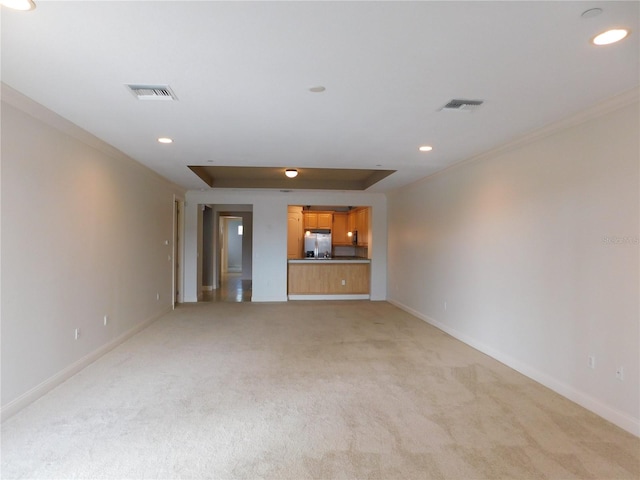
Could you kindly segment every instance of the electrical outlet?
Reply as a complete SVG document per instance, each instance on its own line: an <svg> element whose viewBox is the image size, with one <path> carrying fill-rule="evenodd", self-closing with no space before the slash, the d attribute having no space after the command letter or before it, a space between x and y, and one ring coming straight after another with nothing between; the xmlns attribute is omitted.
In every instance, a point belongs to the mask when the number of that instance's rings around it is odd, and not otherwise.
<svg viewBox="0 0 640 480"><path fill-rule="evenodd" d="M79 339L80 335L80 329L78 328L76 328L74 333L74 337L76 340Z"/></svg>
<svg viewBox="0 0 640 480"><path fill-rule="evenodd" d="M592 369L595 369L595 356L591 355L589 355L588 358L588 367Z"/></svg>
<svg viewBox="0 0 640 480"><path fill-rule="evenodd" d="M103 322L105 327L106 325L107 327L108 321L108 315L104 315Z"/></svg>
<svg viewBox="0 0 640 480"><path fill-rule="evenodd" d="M341 285L344 286L346 285L346 280L344 279L341 280Z"/></svg>
<svg viewBox="0 0 640 480"><path fill-rule="evenodd" d="M156 300L160 300L160 295L158 292L156 295Z"/></svg>
<svg viewBox="0 0 640 480"><path fill-rule="evenodd" d="M624 368L625 367L621 366L616 369L616 378L619 380L623 381L624 379Z"/></svg>

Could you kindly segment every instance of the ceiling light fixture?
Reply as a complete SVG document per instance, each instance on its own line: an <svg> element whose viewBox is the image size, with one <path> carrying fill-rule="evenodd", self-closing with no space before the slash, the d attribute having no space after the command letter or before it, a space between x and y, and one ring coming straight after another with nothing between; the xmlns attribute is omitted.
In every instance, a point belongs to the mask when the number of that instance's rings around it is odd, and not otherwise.
<svg viewBox="0 0 640 480"><path fill-rule="evenodd" d="M157 140L159 143L168 144L172 143L174 141L170 138L166 137L161 137Z"/></svg>
<svg viewBox="0 0 640 480"><path fill-rule="evenodd" d="M285 175L289 178L294 178L298 175L298 171L295 169L286 169L285 171Z"/></svg>
<svg viewBox="0 0 640 480"><path fill-rule="evenodd" d="M596 36L592 39L592 43L597 46L609 45L617 42L627 37L629 33L630 33L628 29L610 29Z"/></svg>
<svg viewBox="0 0 640 480"><path fill-rule="evenodd" d="M424 152L428 152L433 150L433 147L432 147L428 145L424 145L419 147L419 151Z"/></svg>
<svg viewBox="0 0 640 480"><path fill-rule="evenodd" d="M26 11L32 10L36 8L36 6L33 0L1 0L0 5L4 6L13 10Z"/></svg>
<svg viewBox="0 0 640 480"><path fill-rule="evenodd" d="M600 15L604 11L600 8L592 8L583 12L581 15L582 18L592 18Z"/></svg>

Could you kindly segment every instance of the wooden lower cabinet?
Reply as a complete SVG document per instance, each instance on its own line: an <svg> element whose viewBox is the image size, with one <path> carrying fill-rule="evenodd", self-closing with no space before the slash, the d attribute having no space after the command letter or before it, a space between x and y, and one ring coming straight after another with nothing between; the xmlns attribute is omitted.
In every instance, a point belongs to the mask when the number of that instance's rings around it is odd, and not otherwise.
<svg viewBox="0 0 640 480"><path fill-rule="evenodd" d="M370 263L323 263L318 260L319 264L303 263L288 263L288 294L370 294ZM343 280L345 284L341 285Z"/></svg>

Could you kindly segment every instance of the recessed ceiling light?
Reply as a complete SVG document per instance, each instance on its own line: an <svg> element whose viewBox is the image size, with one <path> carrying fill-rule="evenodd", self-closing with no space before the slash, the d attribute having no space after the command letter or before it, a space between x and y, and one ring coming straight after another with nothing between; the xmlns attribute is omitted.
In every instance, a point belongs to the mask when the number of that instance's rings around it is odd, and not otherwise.
<svg viewBox="0 0 640 480"><path fill-rule="evenodd" d="M323 86L316 86L309 88L309 91L315 93L321 93L325 91L327 89Z"/></svg>
<svg viewBox="0 0 640 480"><path fill-rule="evenodd" d="M627 37L629 33L629 29L611 29L596 36L592 39L592 44L599 46L612 44L617 42Z"/></svg>
<svg viewBox="0 0 640 480"><path fill-rule="evenodd" d="M168 144L172 143L174 141L170 138L166 137L161 137L157 140L159 143Z"/></svg>
<svg viewBox="0 0 640 480"><path fill-rule="evenodd" d="M419 147L419 151L424 152L428 152L433 150L433 147L428 145L424 145Z"/></svg>
<svg viewBox="0 0 640 480"><path fill-rule="evenodd" d="M286 169L285 171L285 175L290 178L294 178L298 175L298 171L295 169Z"/></svg>
<svg viewBox="0 0 640 480"><path fill-rule="evenodd" d="M31 0L1 0L0 5L1 5L14 10L27 11L35 9L36 7L35 3Z"/></svg>

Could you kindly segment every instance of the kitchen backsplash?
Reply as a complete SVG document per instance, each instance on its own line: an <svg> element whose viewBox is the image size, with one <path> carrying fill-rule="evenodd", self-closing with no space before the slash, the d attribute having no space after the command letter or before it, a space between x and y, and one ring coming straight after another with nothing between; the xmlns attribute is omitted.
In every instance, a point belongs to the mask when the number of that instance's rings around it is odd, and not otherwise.
<svg viewBox="0 0 640 480"><path fill-rule="evenodd" d="M343 256L348 257L357 257L368 258L368 247L348 246L333 246L333 257L339 257Z"/></svg>

